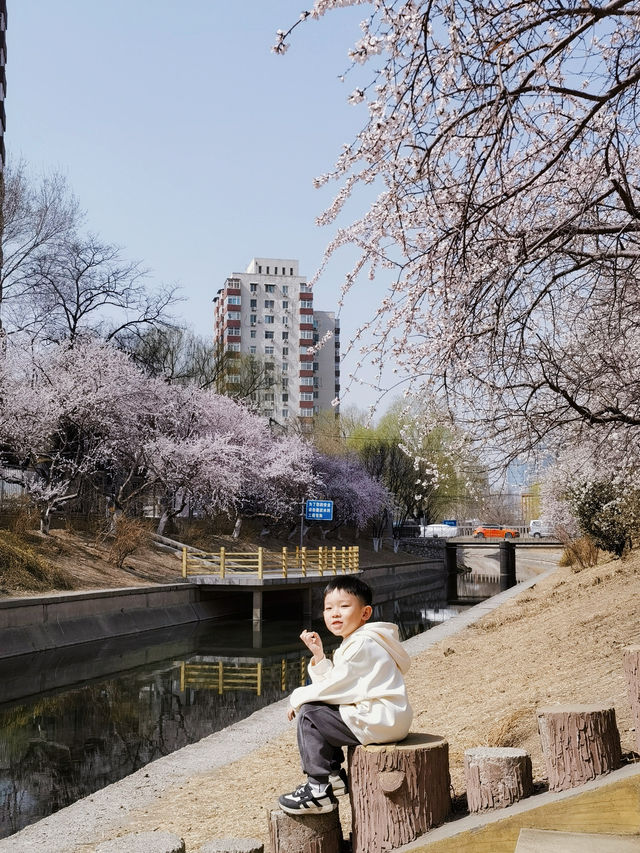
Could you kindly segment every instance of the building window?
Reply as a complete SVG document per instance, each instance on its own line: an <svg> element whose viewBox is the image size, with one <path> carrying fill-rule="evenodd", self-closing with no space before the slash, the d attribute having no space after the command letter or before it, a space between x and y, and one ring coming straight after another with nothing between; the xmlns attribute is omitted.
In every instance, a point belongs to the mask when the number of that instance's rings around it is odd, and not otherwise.
<svg viewBox="0 0 640 853"><path fill-rule="evenodd" d="M240 352L241 350L241 344L238 342L234 342L232 343L228 343L227 346L227 351L232 352Z"/></svg>
<svg viewBox="0 0 640 853"><path fill-rule="evenodd" d="M288 295L288 293L289 289L287 285L283 285L282 287L282 291L283 295Z"/></svg>
<svg viewBox="0 0 640 853"><path fill-rule="evenodd" d="M241 297L239 296L233 295L235 296L228 296L226 302L227 305L240 305L241 303Z"/></svg>
<svg viewBox="0 0 640 853"><path fill-rule="evenodd" d="M270 340L274 339L274 332L269 330L266 330L265 333L265 339L269 339Z"/></svg>
<svg viewBox="0 0 640 853"><path fill-rule="evenodd" d="M250 338L255 339L256 337L256 331L255 329L251 329L250 332Z"/></svg>
<svg viewBox="0 0 640 853"><path fill-rule="evenodd" d="M300 377L300 385L307 386L313 386L313 377Z"/></svg>
<svg viewBox="0 0 640 853"><path fill-rule="evenodd" d="M239 383L240 381L240 376L236 374L228 374L226 378L228 383L235 384Z"/></svg>
<svg viewBox="0 0 640 853"><path fill-rule="evenodd" d="M267 309L274 309L275 307L275 301L273 300L265 300L264 303L264 308Z"/></svg>
<svg viewBox="0 0 640 853"><path fill-rule="evenodd" d="M237 311L228 311L227 314L227 318L230 320L240 320L241 318L241 312Z"/></svg>
<svg viewBox="0 0 640 853"><path fill-rule="evenodd" d="M256 283L250 283L250 292L255 293L256 293L258 288L258 284Z"/></svg>
<svg viewBox="0 0 640 853"><path fill-rule="evenodd" d="M282 305L282 309L284 310L288 310L289 306L289 304L288 300L283 300Z"/></svg>
<svg viewBox="0 0 640 853"><path fill-rule="evenodd" d="M319 369L319 362L313 362L313 368L312 366L313 371L318 371Z"/></svg>
<svg viewBox="0 0 640 853"><path fill-rule="evenodd" d="M283 346L282 349L282 353L283 357L288 355L289 352L288 347L289 346Z"/></svg>
<svg viewBox="0 0 640 853"><path fill-rule="evenodd" d="M250 301L250 309L257 309L257 299L253 298Z"/></svg>
<svg viewBox="0 0 640 853"><path fill-rule="evenodd" d="M313 308L313 302L310 300L301 300L300 303L300 308Z"/></svg>
<svg viewBox="0 0 640 853"><path fill-rule="evenodd" d="M303 401L313 401L313 393L300 392L300 400Z"/></svg>
<svg viewBox="0 0 640 853"><path fill-rule="evenodd" d="M251 355L255 355L256 353L256 347L257 346L254 345L250 346L249 351Z"/></svg>
<svg viewBox="0 0 640 853"><path fill-rule="evenodd" d="M288 402L289 397L288 393L283 393L282 396L282 401L283 403Z"/></svg>
<svg viewBox="0 0 640 853"><path fill-rule="evenodd" d="M270 372L274 370L275 366L276 365L272 362L267 361L266 363L265 361L265 371Z"/></svg>
<svg viewBox="0 0 640 853"><path fill-rule="evenodd" d="M270 274L270 267L268 266L266 266L266 274Z"/></svg>
<svg viewBox="0 0 640 853"><path fill-rule="evenodd" d="M287 419L289 416L289 411L286 407L281 410L281 414L283 419Z"/></svg>
<svg viewBox="0 0 640 853"><path fill-rule="evenodd" d="M281 387L284 389L288 388L288 378L285 378L281 379Z"/></svg>
<svg viewBox="0 0 640 853"><path fill-rule="evenodd" d="M273 315L265 315L264 320L265 324L274 324L275 319Z"/></svg>
<svg viewBox="0 0 640 853"><path fill-rule="evenodd" d="M250 320L251 325L255 325L257 321L257 314L250 314L249 318Z"/></svg>
<svg viewBox="0 0 640 853"><path fill-rule="evenodd" d="M264 353L265 351L265 355L273 355L274 353L274 347L272 346L265 346Z"/></svg>
<svg viewBox="0 0 640 853"><path fill-rule="evenodd" d="M266 292L271 293L275 293L275 285L273 284L266 284L265 287Z"/></svg>
<svg viewBox="0 0 640 853"><path fill-rule="evenodd" d="M289 332L287 331L283 331L282 334L282 339L283 341L288 340Z"/></svg>
<svg viewBox="0 0 640 853"><path fill-rule="evenodd" d="M273 402L274 400L274 394L272 393L265 393L264 396L264 401L267 402Z"/></svg>
<svg viewBox="0 0 640 853"><path fill-rule="evenodd" d="M318 391L314 391L313 394L313 399L318 399L319 397L319 393Z"/></svg>
<svg viewBox="0 0 640 853"><path fill-rule="evenodd" d="M259 274L262 274L262 267L260 264L258 267Z"/></svg>
<svg viewBox="0 0 640 853"><path fill-rule="evenodd" d="M289 372L288 371L288 365L286 362L282 362L281 369L283 373Z"/></svg>

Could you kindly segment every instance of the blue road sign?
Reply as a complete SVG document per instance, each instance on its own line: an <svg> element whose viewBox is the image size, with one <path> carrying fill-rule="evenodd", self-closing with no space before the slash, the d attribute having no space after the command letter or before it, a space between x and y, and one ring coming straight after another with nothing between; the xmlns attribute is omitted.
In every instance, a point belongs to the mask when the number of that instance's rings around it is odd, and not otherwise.
<svg viewBox="0 0 640 853"><path fill-rule="evenodd" d="M305 507L305 518L309 520L324 520L331 521L333 518L333 501L329 500L307 500Z"/></svg>

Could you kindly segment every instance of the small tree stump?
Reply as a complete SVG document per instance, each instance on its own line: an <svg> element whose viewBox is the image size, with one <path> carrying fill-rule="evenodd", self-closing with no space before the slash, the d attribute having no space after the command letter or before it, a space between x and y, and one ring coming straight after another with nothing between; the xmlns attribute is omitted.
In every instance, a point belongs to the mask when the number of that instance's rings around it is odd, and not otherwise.
<svg viewBox="0 0 640 853"><path fill-rule="evenodd" d="M632 711L635 728L636 751L640 753L640 645L634 645L625 648L623 651L623 664Z"/></svg>
<svg viewBox="0 0 640 853"><path fill-rule="evenodd" d="M353 853L383 853L409 842L445 820L450 810L450 783L447 741L439 736L415 733L408 736L404 741L394 744L360 746L349 748L349 781L351 797L353 836Z"/></svg>
<svg viewBox="0 0 640 853"><path fill-rule="evenodd" d="M475 813L488 809L504 808L532 794L533 788L531 758L525 750L514 748L479 747L465 751L464 770L469 811Z"/></svg>
<svg viewBox="0 0 640 853"><path fill-rule="evenodd" d="M561 791L580 785L598 776L611 772L620 766L621 756L620 739L616 724L615 710L612 706L593 704L578 705L562 705L539 708L537 712L541 745L551 791Z"/></svg>
<svg viewBox="0 0 640 853"><path fill-rule="evenodd" d="M337 807L334 811L324 814L297 816L290 815L280 810L274 810L269 812L269 827L271 847L271 853L340 853L342 846L342 831Z"/></svg>

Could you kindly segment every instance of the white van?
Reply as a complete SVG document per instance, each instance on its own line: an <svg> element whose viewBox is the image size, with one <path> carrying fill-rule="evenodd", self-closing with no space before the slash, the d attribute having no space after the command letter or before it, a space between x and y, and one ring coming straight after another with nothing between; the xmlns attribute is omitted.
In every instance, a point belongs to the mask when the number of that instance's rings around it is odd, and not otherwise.
<svg viewBox="0 0 640 853"><path fill-rule="evenodd" d="M529 528L529 534L535 538L540 538L544 536L549 536L553 535L553 530L550 525L538 519L534 519L530 521Z"/></svg>

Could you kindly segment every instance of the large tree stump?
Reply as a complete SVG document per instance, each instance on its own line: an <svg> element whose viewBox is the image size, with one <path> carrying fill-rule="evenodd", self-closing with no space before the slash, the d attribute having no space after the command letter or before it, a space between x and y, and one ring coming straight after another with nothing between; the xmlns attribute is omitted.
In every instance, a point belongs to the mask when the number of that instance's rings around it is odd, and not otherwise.
<svg viewBox="0 0 640 853"><path fill-rule="evenodd" d="M271 853L340 853L342 846L342 831L337 807L332 812L324 814L297 816L290 815L280 810L274 810L269 812L269 827L271 847Z"/></svg>
<svg viewBox="0 0 640 853"><path fill-rule="evenodd" d="M614 708L609 705L585 704L581 705L562 705L539 708L537 712L542 751L547 771L550 791L561 791L580 785L598 776L611 772L620 766L621 749Z"/></svg>
<svg viewBox="0 0 640 853"><path fill-rule="evenodd" d="M623 664L632 711L635 728L636 749L640 754L640 645L635 645L624 648L623 652Z"/></svg>
<svg viewBox="0 0 640 853"><path fill-rule="evenodd" d="M488 809L504 808L532 794L533 788L531 758L525 750L514 748L480 747L466 750L464 760L464 770L469 811L475 813Z"/></svg>
<svg viewBox="0 0 640 853"><path fill-rule="evenodd" d="M445 820L450 810L450 783L447 741L439 736L415 733L408 736L404 741L394 744L361 746L349 748L349 781L352 807L353 853L383 853L409 842Z"/></svg>

